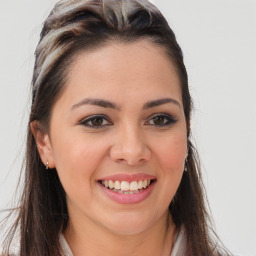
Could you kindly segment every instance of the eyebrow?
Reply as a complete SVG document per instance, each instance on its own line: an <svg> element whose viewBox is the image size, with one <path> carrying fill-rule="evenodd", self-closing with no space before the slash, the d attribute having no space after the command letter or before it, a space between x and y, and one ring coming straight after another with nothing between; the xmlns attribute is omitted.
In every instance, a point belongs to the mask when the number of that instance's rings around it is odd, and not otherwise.
<svg viewBox="0 0 256 256"><path fill-rule="evenodd" d="M120 111L121 107L118 105L112 102L102 99L85 98L76 104L71 107L71 110L73 110L80 107L84 105L94 105L99 106L105 108L111 108ZM163 99L159 99L147 102L143 105L143 110L144 110L155 107L165 104L170 103L172 103L180 107L178 108L182 108L181 107L180 103L176 100L171 98L161 98Z"/></svg>
<svg viewBox="0 0 256 256"><path fill-rule="evenodd" d="M114 103L106 100L100 99L84 98L86 99L84 99L71 107L71 110L73 110L81 106L86 105L86 104L99 106L105 108L110 108L118 110L120 110L120 107Z"/></svg>
<svg viewBox="0 0 256 256"><path fill-rule="evenodd" d="M147 109L154 107L156 107L164 104L171 103L175 104L175 105L179 106L180 109L181 107L180 103L176 100L172 98L161 98L163 99L159 99L147 102L143 105L143 108L144 110Z"/></svg>

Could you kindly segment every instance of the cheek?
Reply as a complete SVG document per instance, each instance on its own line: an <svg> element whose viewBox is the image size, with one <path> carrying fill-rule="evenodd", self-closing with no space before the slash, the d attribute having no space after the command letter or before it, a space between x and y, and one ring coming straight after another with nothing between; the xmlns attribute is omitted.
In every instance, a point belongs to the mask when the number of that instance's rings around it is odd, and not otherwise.
<svg viewBox="0 0 256 256"><path fill-rule="evenodd" d="M91 140L82 136L76 136L66 135L66 139L63 139L61 132L55 135L53 143L53 150L55 165L62 184L66 192L71 191L78 191L78 189L83 190L79 192L82 192L88 189L95 180L96 171L104 156L104 149L103 145L100 141L96 140Z"/></svg>
<svg viewBox="0 0 256 256"><path fill-rule="evenodd" d="M186 133L179 132L175 132L158 140L158 143L155 143L154 148L154 165L157 170L158 177L157 188L157 195L158 205L161 207L155 209L157 216L163 212L167 210L176 193L181 181L184 169L184 165L185 159L187 152L187 144Z"/></svg>
<svg viewBox="0 0 256 256"><path fill-rule="evenodd" d="M155 147L155 151L156 161L155 165L159 167L159 174L158 178L161 185L159 192L161 203L165 208L168 207L174 196L180 184L184 169L184 165L185 159L187 152L187 141L185 133L180 132L177 132L170 135L172 136L166 136L165 140L163 140Z"/></svg>
<svg viewBox="0 0 256 256"><path fill-rule="evenodd" d="M159 163L160 166L163 172L168 172L165 174L169 174L172 175L178 172L178 173L183 172L183 169L186 156L187 152L187 140L185 135L184 134L186 133L177 133L175 134L170 136L166 136L166 138L161 141L161 143L156 144L155 149L155 154Z"/></svg>

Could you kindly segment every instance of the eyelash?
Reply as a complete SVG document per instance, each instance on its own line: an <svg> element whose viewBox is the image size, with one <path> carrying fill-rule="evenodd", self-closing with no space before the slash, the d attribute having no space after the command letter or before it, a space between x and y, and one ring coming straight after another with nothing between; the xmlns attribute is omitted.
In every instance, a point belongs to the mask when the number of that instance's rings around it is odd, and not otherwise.
<svg viewBox="0 0 256 256"><path fill-rule="evenodd" d="M84 119L81 121L79 123L84 126L91 128L97 129L104 128L106 126L108 126L112 124L105 115L94 115L90 116L85 119ZM90 124L87 123L91 122L92 122L92 121L97 119L98 118L103 119L103 123L105 119L106 120L111 124L100 125L102 126L97 126Z"/></svg>
<svg viewBox="0 0 256 256"><path fill-rule="evenodd" d="M106 126L112 125L112 124L105 115L92 115L81 121L78 123L80 124L87 127L94 129L101 129L105 127ZM167 114L163 113L158 113L151 116L151 118L144 124L148 125L152 125L159 128L169 126L175 123L178 120L176 120L171 116ZM162 124L149 124L149 122L156 118L160 118L158 117L164 118L166 121ZM104 123L104 120L106 120L110 123L108 124L100 124L99 126L96 126L91 123L92 124L88 124L88 123L96 120L98 118Z"/></svg>
<svg viewBox="0 0 256 256"><path fill-rule="evenodd" d="M146 125L148 125L147 123L155 118L157 118L161 117L168 121L166 121L162 124L158 125L156 124L151 124L157 127L161 127L160 128L162 127L169 126L175 123L177 120L175 119L170 115L163 113L156 113L158 114L153 114L155 115L151 116L150 120L146 122Z"/></svg>

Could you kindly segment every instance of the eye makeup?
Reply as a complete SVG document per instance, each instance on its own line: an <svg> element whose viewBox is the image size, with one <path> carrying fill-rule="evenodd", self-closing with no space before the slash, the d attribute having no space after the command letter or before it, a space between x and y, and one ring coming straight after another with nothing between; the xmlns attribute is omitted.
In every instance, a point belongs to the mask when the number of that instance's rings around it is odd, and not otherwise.
<svg viewBox="0 0 256 256"><path fill-rule="evenodd" d="M105 128L103 127L114 125L109 119L106 115L102 114L99 114L95 115L91 115L79 121L79 124L89 128L96 129ZM177 120L170 115L165 113L157 113L153 115L149 118L149 120L144 124L147 126L154 126L159 128L169 126L175 123L176 123Z"/></svg>

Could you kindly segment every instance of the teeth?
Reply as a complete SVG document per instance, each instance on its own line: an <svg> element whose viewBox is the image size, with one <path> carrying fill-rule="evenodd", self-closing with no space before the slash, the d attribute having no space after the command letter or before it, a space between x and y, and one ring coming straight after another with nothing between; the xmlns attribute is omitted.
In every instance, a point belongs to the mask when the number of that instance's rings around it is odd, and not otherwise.
<svg viewBox="0 0 256 256"><path fill-rule="evenodd" d="M121 190L126 191L130 190L130 187L129 182L125 181L122 181L121 184Z"/></svg>
<svg viewBox="0 0 256 256"><path fill-rule="evenodd" d="M144 180L142 184L142 187L145 188L147 187L147 180Z"/></svg>
<svg viewBox="0 0 256 256"><path fill-rule="evenodd" d="M141 179L138 183L138 189L142 189L142 181Z"/></svg>
<svg viewBox="0 0 256 256"><path fill-rule="evenodd" d="M132 181L130 184L130 191L134 191L138 190L138 183L136 181Z"/></svg>
<svg viewBox="0 0 256 256"><path fill-rule="evenodd" d="M114 188L117 190L121 189L120 182L119 181L115 181L114 184Z"/></svg>
<svg viewBox="0 0 256 256"><path fill-rule="evenodd" d="M113 189L114 188L114 184L112 180L111 181L110 179L108 184L110 189Z"/></svg>
<svg viewBox="0 0 256 256"><path fill-rule="evenodd" d="M143 189L147 188L150 184L150 180L145 180L133 181L129 183L128 181L118 181L106 180L102 180L102 185L116 192L126 194L131 194L138 193Z"/></svg>
<svg viewBox="0 0 256 256"><path fill-rule="evenodd" d="M120 194L135 194L139 193L139 190L135 191L127 191L117 190L113 190L116 192Z"/></svg>

